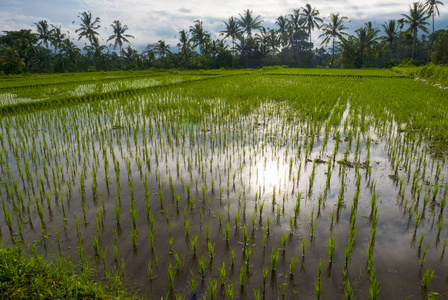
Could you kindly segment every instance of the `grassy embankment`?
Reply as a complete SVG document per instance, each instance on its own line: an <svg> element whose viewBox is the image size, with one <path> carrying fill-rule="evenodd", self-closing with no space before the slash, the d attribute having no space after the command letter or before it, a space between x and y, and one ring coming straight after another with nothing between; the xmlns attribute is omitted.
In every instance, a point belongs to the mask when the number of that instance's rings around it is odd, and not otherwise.
<svg viewBox="0 0 448 300"><path fill-rule="evenodd" d="M128 299L125 289L122 288L120 279L115 284L121 289L113 289L114 284L111 284L108 290L100 284L91 280L91 274L94 270L85 266L78 273L78 269L75 265L61 256L56 257L54 261L45 259L41 256L37 255L28 257L20 247L16 246L10 246L6 247L0 246L0 299L113 299Z"/></svg>
<svg viewBox="0 0 448 300"><path fill-rule="evenodd" d="M401 74L415 78L423 79L433 84L440 85L443 87L448 87L448 67L432 65L430 64L422 67L396 67L392 68L392 70Z"/></svg>

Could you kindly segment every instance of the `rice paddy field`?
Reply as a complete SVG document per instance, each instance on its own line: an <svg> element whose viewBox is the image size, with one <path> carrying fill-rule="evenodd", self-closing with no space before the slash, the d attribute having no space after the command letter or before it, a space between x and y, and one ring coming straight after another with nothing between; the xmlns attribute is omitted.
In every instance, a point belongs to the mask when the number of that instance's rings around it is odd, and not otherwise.
<svg viewBox="0 0 448 300"><path fill-rule="evenodd" d="M1 200L0 235L4 246L17 244L30 253L49 257L64 256L80 266L93 266L98 270L91 279L107 282L118 292L126 287L143 299L198 299L423 299L448 296L447 220L448 172L448 91L386 70L308 70L275 68L256 71L197 71L85 74L22 77L0 80L0 190Z"/></svg>

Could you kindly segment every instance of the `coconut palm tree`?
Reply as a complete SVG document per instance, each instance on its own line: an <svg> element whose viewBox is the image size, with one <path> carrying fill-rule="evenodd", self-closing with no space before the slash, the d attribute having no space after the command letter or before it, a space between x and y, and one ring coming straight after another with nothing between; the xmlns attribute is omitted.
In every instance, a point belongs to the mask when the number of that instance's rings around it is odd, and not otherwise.
<svg viewBox="0 0 448 300"><path fill-rule="evenodd" d="M177 45L180 49L180 57L182 63L186 68L188 64L191 56L191 52L192 48L190 43L190 39L187 31L183 30L179 31L180 38L179 36L179 42Z"/></svg>
<svg viewBox="0 0 448 300"><path fill-rule="evenodd" d="M78 16L81 20L80 27L74 32L78 33L79 32L78 36L78 40L79 40L83 37L87 39L92 46L94 45L98 45L99 44L97 36L100 34L96 31L100 28L100 18L96 16L95 20L92 20L92 15L90 11L88 12L83 12Z"/></svg>
<svg viewBox="0 0 448 300"><path fill-rule="evenodd" d="M70 39L66 38L61 45L61 49L68 57L71 60L75 67L76 70L77 68L77 61L81 54L81 51Z"/></svg>
<svg viewBox="0 0 448 300"><path fill-rule="evenodd" d="M48 51L49 46L49 42L51 45L52 33L53 29L50 29L49 25L46 20L42 20L37 23L35 23L35 24L37 28L38 38L45 46ZM51 72L53 72L53 68L51 55L49 56Z"/></svg>
<svg viewBox="0 0 448 300"><path fill-rule="evenodd" d="M252 36L252 30L258 29L258 30L262 28L262 25L261 25L264 21L265 20L261 20L261 15L257 15L254 19L253 15L253 11L248 9L244 11L243 15L239 14L240 18L240 19L237 20L238 23L249 38L253 37Z"/></svg>
<svg viewBox="0 0 448 300"><path fill-rule="evenodd" d="M318 17L320 11L315 8L312 8L310 4L306 4L306 6L301 8L302 10L300 14L301 16L301 24L304 25L308 32L310 40L310 44L311 42L311 31L316 27L318 30L320 27L320 23L321 25L323 21L322 19Z"/></svg>
<svg viewBox="0 0 448 300"><path fill-rule="evenodd" d="M61 26L57 27L58 26L53 26L51 37L51 43L53 44L55 53L56 55L59 49L59 53L62 54L61 49L65 39L65 34L63 34L61 30ZM63 72L65 72L64 58L61 54L61 57Z"/></svg>
<svg viewBox="0 0 448 300"><path fill-rule="evenodd" d="M156 54L158 54L163 64L166 65L166 56L172 53L170 50L170 45L168 44L166 44L165 40L159 40L154 46L154 48L153 48Z"/></svg>
<svg viewBox="0 0 448 300"><path fill-rule="evenodd" d="M425 8L427 12L432 18L432 34L434 34L434 26L435 22L434 21L435 15L440 16L440 11L439 13L438 5L440 5L444 6L444 4L442 1L436 0L426 0L425 4Z"/></svg>
<svg viewBox="0 0 448 300"><path fill-rule="evenodd" d="M107 42L111 41L109 40L114 40L114 50L116 49L117 45L118 45L120 53L122 52L121 49L122 51L123 42L129 43L131 42L127 39L130 38L134 38L134 36L125 33L128 29L127 25L122 26L121 22L118 20L114 20L112 24L110 25L112 28L114 33L108 38Z"/></svg>
<svg viewBox="0 0 448 300"><path fill-rule="evenodd" d="M421 30L426 33L430 33L426 26L430 24L426 20L429 16L427 13L423 4L419 2L414 2L410 8L409 15L405 14L402 14L405 23L409 24L409 28L404 33L411 33L413 38L412 53L412 59L414 58L415 48L416 41L418 36L418 30Z"/></svg>
<svg viewBox="0 0 448 300"><path fill-rule="evenodd" d="M431 44L431 48L428 54L428 60L429 62L430 53L432 50L434 41L435 21L434 22L435 15L440 16L438 5L444 5L442 1L436 0L426 0L425 5L427 11L429 15L432 19L432 29Z"/></svg>
<svg viewBox="0 0 448 300"><path fill-rule="evenodd" d="M384 23L382 26L385 32L385 37L384 35L383 40L387 42L389 47L390 55L390 59L392 59L393 50L395 42L396 42L398 31L399 30L398 25L396 21L392 19Z"/></svg>
<svg viewBox="0 0 448 300"><path fill-rule="evenodd" d="M206 53L207 47L206 47L208 43L209 43L211 38L209 33L206 32L203 27L203 22L200 20L195 20L194 25L190 26L189 30L191 34L191 40L193 43L193 48L199 46L200 54L204 57Z"/></svg>
<svg viewBox="0 0 448 300"><path fill-rule="evenodd" d="M77 16L81 19L80 27L74 32L78 33L79 32L78 36L78 40L84 37L88 40L91 46L97 48L99 47L99 42L97 36L100 34L96 30L100 29L100 18L96 17L93 21L92 15L90 11L84 12ZM95 56L98 51L96 49L93 53L93 59L94 67L96 70L96 65Z"/></svg>
<svg viewBox="0 0 448 300"><path fill-rule="evenodd" d="M281 46L283 47L287 47L289 40L289 29L288 31L289 24L288 19L284 16L279 16L275 22L279 28L278 30L279 36L281 42Z"/></svg>
<svg viewBox="0 0 448 300"><path fill-rule="evenodd" d="M226 29L222 31L220 31L220 35L225 37L223 38L229 38L229 36L232 40L232 67L234 68L235 45L235 39L239 38L243 30L240 26L238 20L231 16L228 21L229 22L224 22Z"/></svg>
<svg viewBox="0 0 448 300"><path fill-rule="evenodd" d="M380 38L377 34L381 31L373 26L372 22L367 22L364 27L360 28L354 31L357 35L355 38L358 44L360 64L359 66L362 67L363 65L363 59L364 55L368 55L372 50L378 46L378 42Z"/></svg>
<svg viewBox="0 0 448 300"><path fill-rule="evenodd" d="M329 15L329 23L324 23L322 27L323 33L318 38L325 37L321 44L328 44L332 41L332 58L331 62L330 67L333 67L334 61L334 56L336 39L342 40L344 36L349 36L344 30L349 29L343 24L344 20L348 20L346 16L339 17L339 13Z"/></svg>

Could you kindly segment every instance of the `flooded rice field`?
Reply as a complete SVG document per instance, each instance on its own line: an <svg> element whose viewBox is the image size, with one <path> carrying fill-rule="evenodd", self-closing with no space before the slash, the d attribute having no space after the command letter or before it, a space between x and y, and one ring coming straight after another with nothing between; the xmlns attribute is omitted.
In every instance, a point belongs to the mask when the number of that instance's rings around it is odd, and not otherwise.
<svg viewBox="0 0 448 300"><path fill-rule="evenodd" d="M29 252L51 257L61 255L80 265L91 265L99 271L92 278L113 281L114 276L123 276L128 288L141 298L200 299L258 299L291 298L310 299L366 299L373 296L391 299L424 299L436 293L447 297L448 261L444 251L447 244L446 205L448 176L444 148L434 138L434 125L421 126L417 121L429 105L446 115L447 110L427 103L405 122L401 111L406 110L393 102L421 100L426 88L435 93L434 102L445 92L408 79L354 78L298 78L262 75L241 75L233 78L221 78L162 88L59 108L3 115L0 122L2 211L0 220L2 245L19 244ZM416 86L423 92L397 93Z"/></svg>

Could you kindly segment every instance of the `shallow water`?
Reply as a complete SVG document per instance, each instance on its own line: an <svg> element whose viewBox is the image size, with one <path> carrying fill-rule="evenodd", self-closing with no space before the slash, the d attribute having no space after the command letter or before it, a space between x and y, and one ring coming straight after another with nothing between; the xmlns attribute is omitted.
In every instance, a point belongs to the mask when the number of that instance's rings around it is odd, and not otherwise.
<svg viewBox="0 0 448 300"><path fill-rule="evenodd" d="M21 240L24 247L36 241L37 252L49 255L60 253L79 263L76 223L79 219L85 259L89 257L102 276L103 261L94 257L93 238L98 237L101 249L105 252L106 269L114 270L123 259L127 281L143 297L158 299L169 293L168 273L169 265L176 269L175 253L182 259L184 265L175 273L171 295L180 294L193 299L205 296L210 279L217 280L217 295L225 295L225 288L220 285L219 267L225 264L227 285L233 283L236 298L252 297L254 290L262 291L263 267L269 268L266 284L266 298L316 298L315 281L322 261L322 299L340 299L343 293L344 248L348 245L354 199L359 192L359 199L354 209L356 234L352 253L347 268L347 277L359 300L368 297L370 282L367 261L369 242L373 225L371 199L376 192L378 218L373 255L376 277L381 288L380 295L389 298L426 297L427 290L421 288L420 279L428 267L436 271L428 289L445 295L447 272L443 252L446 235L446 210L441 211L440 204L447 193L445 162L424 154L425 144L418 144L414 153L421 154L422 163L417 156L407 160L400 150L402 144L409 145L393 120L384 128L371 127L365 133L350 125L356 117L350 105L345 105L338 126L330 128L325 146L325 123L313 125L299 116L291 121L284 119L289 106L282 102L266 102L247 115L222 115L227 102L219 99L204 100L203 104L212 105L211 111L201 111L198 119L187 119L176 102L195 104L193 99L184 99L181 95L166 93L143 96L133 99L118 99L63 109L57 112L47 111L2 119L2 200L12 219L10 231L5 213L0 222L4 244L13 243L13 239ZM271 254L274 247L281 250L277 270L271 271ZM334 260L329 264L327 245L332 232L335 238ZM135 246L131 237L133 206L138 215L134 226L138 236ZM415 169L421 189L419 198L411 186ZM241 288L240 267L247 267L248 283ZM292 277L288 272L292 255L299 258ZM201 256L205 261L206 275L201 279L199 263ZM198 236L197 255L192 254L191 241ZM192 278L198 279L195 293L189 292ZM369 144L371 174L365 166ZM151 248L149 238L150 230L154 230L155 246ZM247 247L252 250L248 267L244 252ZM44 216L41 222L36 201L43 207ZM300 210L295 218L293 210L300 198ZM208 250L208 241L215 247L212 259ZM149 192L149 214L145 193L145 181ZM414 232L415 217L424 216ZM147 272L150 261L154 272L151 280ZM121 209L120 224L116 220L116 207ZM42 239L41 223L45 224L46 239ZM147 214L154 218L154 229L150 226ZM231 265L231 250L235 253L235 265ZM301 245L305 239L307 244L304 256ZM418 246L421 235L425 234L420 251ZM114 243L117 248L118 260L114 260ZM395 160L402 159L395 174ZM227 223L229 227L229 241L225 236ZM326 185L330 161L331 177ZM406 186L400 191L400 177ZM244 230L249 239L244 246ZM344 198L338 210L339 195ZM187 235L185 228L186 221L190 227ZM107 165L109 186L105 179ZM346 151L347 163L342 163ZM282 236L286 237L283 251ZM335 141L338 130L341 138ZM437 178L437 164L441 170ZM172 253L168 239L172 239ZM438 182L438 193L433 194ZM425 194L430 199L424 204ZM439 219L442 225L438 235ZM425 260L420 259L426 250ZM28 137L30 131L37 133Z"/></svg>

